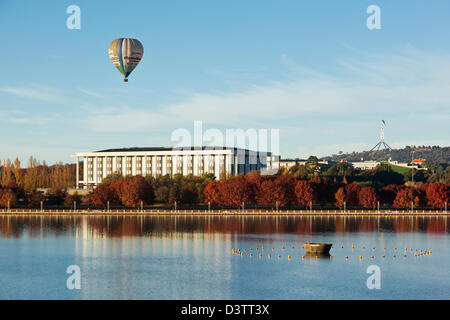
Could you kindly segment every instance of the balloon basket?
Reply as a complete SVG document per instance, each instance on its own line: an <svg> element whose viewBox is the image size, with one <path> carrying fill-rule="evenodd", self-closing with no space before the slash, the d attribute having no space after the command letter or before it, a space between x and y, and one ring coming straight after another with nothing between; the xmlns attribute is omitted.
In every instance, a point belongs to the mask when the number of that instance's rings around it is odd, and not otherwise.
<svg viewBox="0 0 450 320"><path fill-rule="evenodd" d="M128 79L124 79L124 82L128 82Z"/></svg>

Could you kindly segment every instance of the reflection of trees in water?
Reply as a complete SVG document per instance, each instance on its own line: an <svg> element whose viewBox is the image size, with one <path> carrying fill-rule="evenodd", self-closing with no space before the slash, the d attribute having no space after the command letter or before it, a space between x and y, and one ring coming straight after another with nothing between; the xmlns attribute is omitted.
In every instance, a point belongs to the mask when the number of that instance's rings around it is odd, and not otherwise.
<svg viewBox="0 0 450 320"><path fill-rule="evenodd" d="M302 216L163 216L25 216L10 216L2 215L0 219L0 237L19 237L25 234L31 238L38 237L81 234L95 236L121 237L126 236L156 236L171 233L240 233L255 234L288 233L299 234L317 232L374 232L378 231L448 233L447 225L448 217L430 217L412 216L398 217L376 216Z"/></svg>

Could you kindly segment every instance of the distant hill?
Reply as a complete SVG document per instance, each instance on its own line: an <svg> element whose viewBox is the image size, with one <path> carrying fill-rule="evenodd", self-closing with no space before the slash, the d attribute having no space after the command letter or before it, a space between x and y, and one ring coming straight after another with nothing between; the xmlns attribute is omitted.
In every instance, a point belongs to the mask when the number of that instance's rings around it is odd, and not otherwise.
<svg viewBox="0 0 450 320"><path fill-rule="evenodd" d="M390 157L394 160L408 162L410 162L412 157L412 151L414 151L414 159L425 159L430 162L439 163L445 163L450 164L450 147L428 146L407 146L402 149L395 149L388 151L374 151L370 152L368 151L338 154L321 158L324 160L330 160L338 162L342 160L353 161L360 161L362 157L365 160L386 160Z"/></svg>

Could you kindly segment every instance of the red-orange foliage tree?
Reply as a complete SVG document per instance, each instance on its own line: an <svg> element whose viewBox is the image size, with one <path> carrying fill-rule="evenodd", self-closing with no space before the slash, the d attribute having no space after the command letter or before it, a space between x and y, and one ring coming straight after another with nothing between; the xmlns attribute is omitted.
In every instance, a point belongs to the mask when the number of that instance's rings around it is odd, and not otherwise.
<svg viewBox="0 0 450 320"><path fill-rule="evenodd" d="M9 205L11 207L15 205L16 205L18 198L17 200L17 196L12 189L8 188L4 188L6 189L0 189L0 206L5 207L6 207Z"/></svg>
<svg viewBox="0 0 450 320"><path fill-rule="evenodd" d="M359 204L359 205L366 208L370 208L372 209L376 208L378 199L377 200L377 195L375 189L372 187L362 187L358 194Z"/></svg>
<svg viewBox="0 0 450 320"><path fill-rule="evenodd" d="M212 204L220 204L220 197L218 185L218 182L214 181L210 181L205 187L203 191L204 197L204 202L206 203L210 202Z"/></svg>
<svg viewBox="0 0 450 320"><path fill-rule="evenodd" d="M96 206L101 206L106 207L109 200L110 204L117 204L119 201L118 197L114 189L107 185L100 185L95 189L94 189L90 196L90 200L93 205Z"/></svg>
<svg viewBox="0 0 450 320"><path fill-rule="evenodd" d="M312 184L305 180L300 180L296 182L294 191L297 201L298 204L301 205L308 206L316 200L316 196L314 187Z"/></svg>
<svg viewBox="0 0 450 320"><path fill-rule="evenodd" d="M345 197L346 205L349 206L354 206L358 205L359 201L359 199L358 195L361 188L356 184L352 183L353 184L347 184L345 187Z"/></svg>
<svg viewBox="0 0 450 320"><path fill-rule="evenodd" d="M286 176L278 176L274 179L267 178L262 182L257 195L257 202L260 204L270 206L274 206L278 203L279 206L285 206L296 202L295 195L293 191L295 187L295 178Z"/></svg>
<svg viewBox="0 0 450 320"><path fill-rule="evenodd" d="M337 207L342 208L344 207L345 200L346 196L345 193L345 189L344 187L340 187L335 194L335 203Z"/></svg>
<svg viewBox="0 0 450 320"><path fill-rule="evenodd" d="M418 207L419 206L421 201L420 194L420 193L416 188L412 187L405 187L401 189L400 189L397 194L395 199L393 205L398 208L407 208L411 207L411 202L413 203L414 207Z"/></svg>
<svg viewBox="0 0 450 320"><path fill-rule="evenodd" d="M426 186L426 188L425 193L426 191L427 204L432 206L434 208L444 208L446 202L448 203L450 199L450 187L447 185L440 183L431 183Z"/></svg>
<svg viewBox="0 0 450 320"><path fill-rule="evenodd" d="M154 199L154 195L153 190L151 186L145 178L141 176L134 176L134 177L123 179L121 186L121 191L120 198L122 202L125 206L135 207L140 205L141 203L146 204L152 204Z"/></svg>
<svg viewBox="0 0 450 320"><path fill-rule="evenodd" d="M254 195L253 190L246 180L244 176L237 176L224 180L218 181L218 192L220 195L219 204L223 205L232 206L241 206L243 202L246 203L254 203Z"/></svg>

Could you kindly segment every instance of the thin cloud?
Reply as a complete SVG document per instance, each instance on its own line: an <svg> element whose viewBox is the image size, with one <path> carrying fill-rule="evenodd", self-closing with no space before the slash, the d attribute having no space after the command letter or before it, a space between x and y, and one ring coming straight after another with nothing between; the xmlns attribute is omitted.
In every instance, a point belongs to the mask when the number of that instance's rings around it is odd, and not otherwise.
<svg viewBox="0 0 450 320"><path fill-rule="evenodd" d="M105 96L101 94L93 91L91 90L86 89L82 88L78 88L79 91L85 94L90 96L95 97L101 98Z"/></svg>
<svg viewBox="0 0 450 320"><path fill-rule="evenodd" d="M34 85L27 87L0 87L0 91L8 94L18 96L23 98L42 101L47 102L53 102L58 103L67 102L67 99L61 96L55 89L43 86Z"/></svg>
<svg viewBox="0 0 450 320"><path fill-rule="evenodd" d="M0 123L12 124L23 125L43 125L48 123L52 121L53 119L49 117L45 117L34 114L36 113L31 114L27 112L19 110L0 110Z"/></svg>

